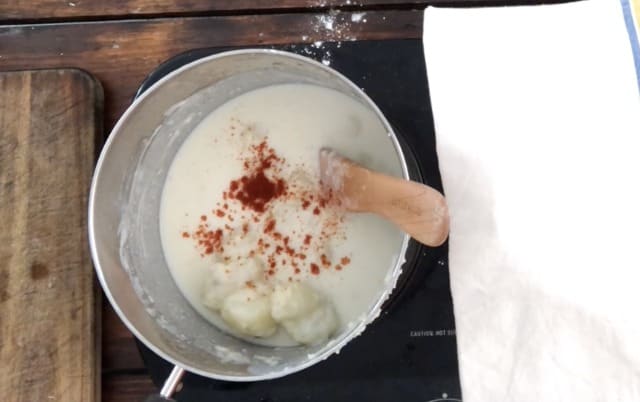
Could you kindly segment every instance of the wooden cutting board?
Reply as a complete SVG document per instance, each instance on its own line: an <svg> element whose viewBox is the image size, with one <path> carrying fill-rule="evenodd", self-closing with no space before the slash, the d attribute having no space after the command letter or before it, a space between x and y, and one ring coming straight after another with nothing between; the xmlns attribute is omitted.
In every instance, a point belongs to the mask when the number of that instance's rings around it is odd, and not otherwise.
<svg viewBox="0 0 640 402"><path fill-rule="evenodd" d="M0 73L0 256L0 394L3 401L47 402L62 401L99 401L99 298L87 244L86 213L87 200L95 157L95 143L101 139L103 97L100 84L89 75L79 70L65 69Z"/></svg>

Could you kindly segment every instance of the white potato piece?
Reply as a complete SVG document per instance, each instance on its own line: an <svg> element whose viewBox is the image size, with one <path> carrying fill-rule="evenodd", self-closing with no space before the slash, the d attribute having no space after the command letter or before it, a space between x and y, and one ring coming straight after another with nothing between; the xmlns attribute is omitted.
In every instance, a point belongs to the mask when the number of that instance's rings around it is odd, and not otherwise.
<svg viewBox="0 0 640 402"><path fill-rule="evenodd" d="M297 282L282 284L276 286L271 296L271 314L274 319L279 322L285 320L296 319L308 314L315 310L321 302L321 296L312 288L305 284Z"/></svg>
<svg viewBox="0 0 640 402"><path fill-rule="evenodd" d="M318 344L328 339L336 330L338 326L338 322L334 307L327 303L323 303L310 313L299 318L283 321L282 324L285 329L294 340L303 344Z"/></svg>
<svg viewBox="0 0 640 402"><path fill-rule="evenodd" d="M252 282L258 280L263 274L263 267L260 261L254 258L250 258L230 264L217 263L212 266L207 275L203 286L202 301L203 305L215 311L219 310L222 306L223 300L228 297L231 293L241 288L246 286L247 282Z"/></svg>
<svg viewBox="0 0 640 402"><path fill-rule="evenodd" d="M277 324L273 319L271 315L270 295L264 292L265 288L259 290L245 287L234 292L224 299L221 309L221 317L229 326L240 334L258 337L268 337L274 334L277 329Z"/></svg>

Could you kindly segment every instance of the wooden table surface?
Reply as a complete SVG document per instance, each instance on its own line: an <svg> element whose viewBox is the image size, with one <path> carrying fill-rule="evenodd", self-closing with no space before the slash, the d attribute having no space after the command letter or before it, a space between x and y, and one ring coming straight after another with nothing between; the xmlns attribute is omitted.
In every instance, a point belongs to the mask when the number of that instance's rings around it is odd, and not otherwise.
<svg viewBox="0 0 640 402"><path fill-rule="evenodd" d="M130 102L141 81L160 63L174 55L194 48L241 45L298 43L348 38L361 39L421 38L423 8L429 4L473 5L506 4L514 1L458 0L238 0L38 0L31 1L5 0L0 3L0 71L41 68L78 67L91 73L103 84L105 96L105 133L109 131ZM131 334L104 300L102 323L102 393L104 401L132 402L141 400L155 389L148 376ZM331 9L337 10L336 23L340 31L326 29L318 18ZM350 23L352 12L366 12L367 23ZM538 3L542 1L523 0L519 3Z"/></svg>

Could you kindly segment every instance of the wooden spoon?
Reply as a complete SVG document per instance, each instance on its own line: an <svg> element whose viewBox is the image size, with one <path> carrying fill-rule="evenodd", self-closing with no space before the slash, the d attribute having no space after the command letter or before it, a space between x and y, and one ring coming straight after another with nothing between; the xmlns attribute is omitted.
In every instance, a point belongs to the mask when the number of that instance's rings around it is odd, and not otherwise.
<svg viewBox="0 0 640 402"><path fill-rule="evenodd" d="M349 211L374 213L392 222L418 241L428 246L439 246L446 240L449 230L449 220L448 209L443 195L433 188L423 184L386 175L369 170L337 154L332 150L324 148L319 153L321 181L324 191L328 192L330 197L338 202Z"/></svg>

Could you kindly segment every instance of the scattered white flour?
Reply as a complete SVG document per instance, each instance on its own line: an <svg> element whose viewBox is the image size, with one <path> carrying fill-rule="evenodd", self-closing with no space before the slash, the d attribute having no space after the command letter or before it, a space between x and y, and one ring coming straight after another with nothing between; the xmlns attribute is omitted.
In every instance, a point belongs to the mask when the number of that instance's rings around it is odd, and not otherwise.
<svg viewBox="0 0 640 402"><path fill-rule="evenodd" d="M326 14L318 17L320 22L324 27L326 29L331 31L333 29L335 21L336 20L334 16L330 14Z"/></svg>
<svg viewBox="0 0 640 402"><path fill-rule="evenodd" d="M326 7L328 4L327 0L317 0L316 2L309 5L309 7ZM357 1L358 0L345 0L342 5L350 6L354 6L358 5L362 6L362 3ZM332 5L339 6L340 6L340 4L334 4Z"/></svg>
<svg viewBox="0 0 640 402"><path fill-rule="evenodd" d="M303 42L312 42L301 48L302 54L320 60L325 65L329 66L332 62L332 56L330 50L325 46L325 42L336 42L339 49L342 45L342 41L354 41L358 39L355 24L362 24L367 22L364 12L352 13L341 13L339 10L331 9L328 13L316 16L311 24L311 31L310 35L303 35L301 38ZM348 0L344 5L355 5L356 1ZM327 5L324 1L319 6Z"/></svg>
<svg viewBox="0 0 640 402"><path fill-rule="evenodd" d="M362 12L358 13L353 13L351 16L351 21L354 22L360 22L366 14L365 12Z"/></svg>

